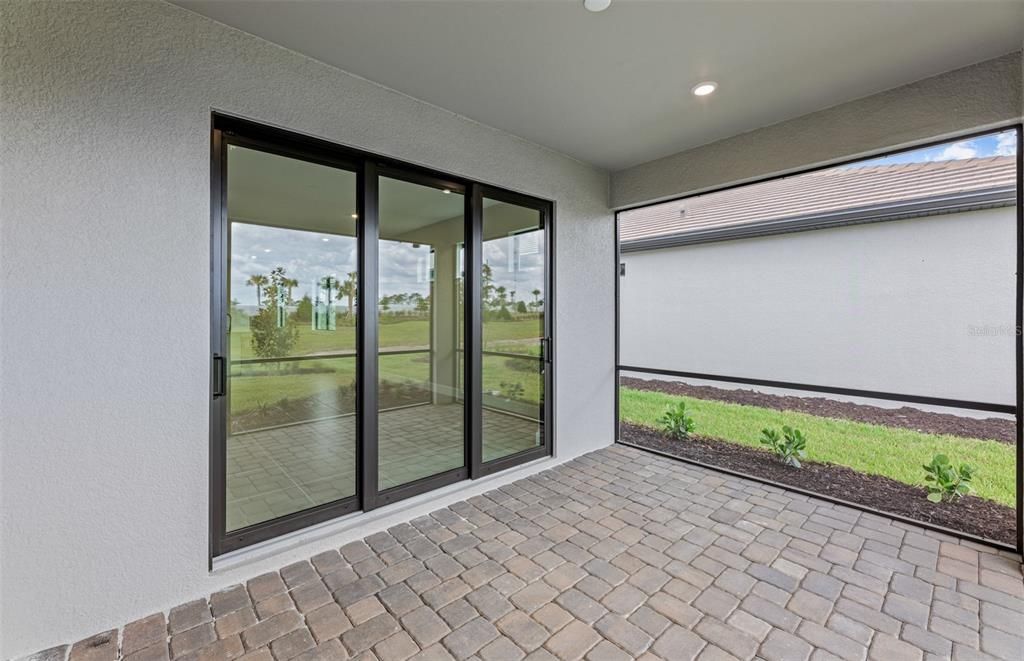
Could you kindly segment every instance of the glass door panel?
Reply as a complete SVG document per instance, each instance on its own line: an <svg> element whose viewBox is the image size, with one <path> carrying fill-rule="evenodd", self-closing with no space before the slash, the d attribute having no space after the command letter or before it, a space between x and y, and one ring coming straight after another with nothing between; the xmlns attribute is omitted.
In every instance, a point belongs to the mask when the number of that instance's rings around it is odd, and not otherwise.
<svg viewBox="0 0 1024 661"><path fill-rule="evenodd" d="M226 465L225 530L231 532L356 495L356 311L354 307L357 281L356 222L356 173L229 144L227 168L228 267L227 292L229 318L226 393L228 399Z"/></svg>
<svg viewBox="0 0 1024 661"><path fill-rule="evenodd" d="M483 201L483 238L480 298L482 322L482 458L484 463L543 445L545 416L546 363L544 353L546 346L546 240L541 211L485 197Z"/></svg>
<svg viewBox="0 0 1024 661"><path fill-rule="evenodd" d="M378 305L378 491L383 491L465 466L464 405L458 371L459 306L460 290L457 267L458 251L465 234L463 195L455 191L382 176L379 180Z"/></svg>

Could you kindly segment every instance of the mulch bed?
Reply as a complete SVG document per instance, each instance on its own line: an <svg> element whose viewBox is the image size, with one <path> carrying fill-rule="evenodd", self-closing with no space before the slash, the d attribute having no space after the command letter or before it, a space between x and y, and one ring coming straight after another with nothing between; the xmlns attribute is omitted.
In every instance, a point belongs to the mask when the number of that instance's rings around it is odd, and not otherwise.
<svg viewBox="0 0 1024 661"><path fill-rule="evenodd" d="M778 410L789 410L823 417L849 420L884 426L904 428L926 433L945 434L963 437L995 440L1016 444L1016 421L1011 419L990 418L978 419L925 411L910 407L893 409L833 400L822 397L807 397L774 395L743 389L735 390L658 380L647 380L624 377L620 379L620 385L627 388L754 406Z"/></svg>
<svg viewBox="0 0 1024 661"><path fill-rule="evenodd" d="M967 496L954 503L932 503L926 500L926 489L905 484L886 477L864 474L846 467L814 462L803 462L802 468L798 469L782 465L769 452L728 442L694 436L687 440L672 439L654 430L622 422L619 435L622 441L676 456L743 473L782 484L796 487L917 520L1010 544L1016 541L1016 511L1012 508L973 496Z"/></svg>

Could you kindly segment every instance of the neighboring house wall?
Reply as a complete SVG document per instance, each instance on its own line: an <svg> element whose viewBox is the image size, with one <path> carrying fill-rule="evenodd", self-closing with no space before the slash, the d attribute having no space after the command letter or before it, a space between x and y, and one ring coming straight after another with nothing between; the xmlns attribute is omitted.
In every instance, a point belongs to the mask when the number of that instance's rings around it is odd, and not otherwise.
<svg viewBox="0 0 1024 661"><path fill-rule="evenodd" d="M621 279L620 362L625 365L1009 404L1015 404L1014 324L1016 207L1004 208L621 254L627 270ZM971 327L999 328L978 334Z"/></svg>
<svg viewBox="0 0 1024 661"><path fill-rule="evenodd" d="M556 201L556 445L558 462L613 441L613 224L607 205L608 174L539 146L366 81L177 7L153 2L44 3L0 2L3 60L0 66L0 161L3 165L0 291L0 512L0 658L15 656L101 630L204 594L335 545L340 537L323 540L230 570L208 572L210 305L210 112L218 109ZM466 495L435 495L418 511L427 512Z"/></svg>
<svg viewBox="0 0 1024 661"><path fill-rule="evenodd" d="M622 208L698 192L818 165L843 161L887 151L903 146L1021 120L1022 113L1022 55L1020 51L719 141L704 145L611 174L611 206Z"/></svg>

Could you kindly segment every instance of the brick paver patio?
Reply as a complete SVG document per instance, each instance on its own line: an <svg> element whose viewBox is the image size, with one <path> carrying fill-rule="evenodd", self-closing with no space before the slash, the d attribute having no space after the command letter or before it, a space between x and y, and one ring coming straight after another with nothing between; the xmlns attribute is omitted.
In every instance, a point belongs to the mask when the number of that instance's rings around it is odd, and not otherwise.
<svg viewBox="0 0 1024 661"><path fill-rule="evenodd" d="M949 659L1021 659L1024 654L1024 587L1018 558L889 520L617 445L366 538L212 595L37 657L77 661L173 659L448 659L513 660L522 659L763 659L767 661Z"/></svg>

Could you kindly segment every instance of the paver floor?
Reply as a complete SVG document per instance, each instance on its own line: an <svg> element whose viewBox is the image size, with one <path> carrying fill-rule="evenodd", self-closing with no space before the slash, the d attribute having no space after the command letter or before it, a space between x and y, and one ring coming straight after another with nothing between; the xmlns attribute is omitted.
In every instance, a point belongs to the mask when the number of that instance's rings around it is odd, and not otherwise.
<svg viewBox="0 0 1024 661"><path fill-rule="evenodd" d="M229 531L351 496L355 493L356 422L354 416L343 416L232 435L228 438L226 520ZM459 405L428 405L382 411L379 417L379 488L383 490L465 465L463 433L463 407ZM538 422L488 409L483 412L484 461L534 447L538 444Z"/></svg>
<svg viewBox="0 0 1024 661"><path fill-rule="evenodd" d="M224 659L469 659L480 660L761 659L766 661L948 659L1021 659L1024 654L1024 585L1019 558L902 523L615 445L436 512L171 610L47 653L46 659Z"/></svg>

